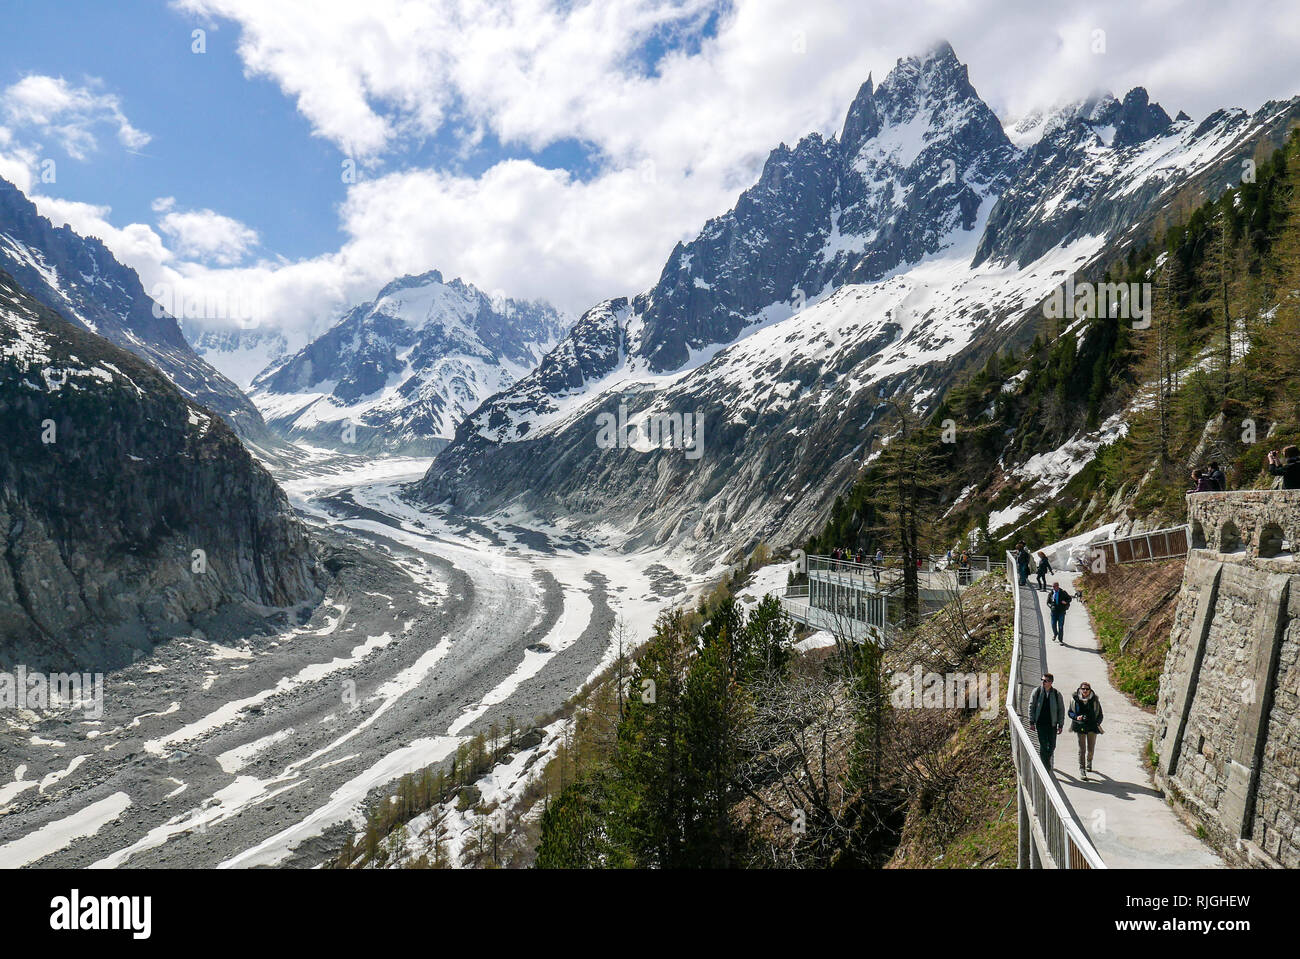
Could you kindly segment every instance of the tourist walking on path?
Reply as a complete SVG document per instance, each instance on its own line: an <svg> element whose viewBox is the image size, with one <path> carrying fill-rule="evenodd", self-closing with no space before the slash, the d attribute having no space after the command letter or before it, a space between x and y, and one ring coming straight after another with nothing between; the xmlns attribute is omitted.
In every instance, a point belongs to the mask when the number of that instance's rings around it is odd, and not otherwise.
<svg viewBox="0 0 1300 959"><path fill-rule="evenodd" d="M1294 445L1287 445L1280 453L1276 450L1270 451L1268 455L1268 467L1270 475L1282 477L1281 488L1285 490L1300 489L1300 450Z"/></svg>
<svg viewBox="0 0 1300 959"><path fill-rule="evenodd" d="M1038 561L1036 573L1038 590L1047 590L1046 577L1049 572L1055 572L1044 552L1040 550L1038 554Z"/></svg>
<svg viewBox="0 0 1300 959"><path fill-rule="evenodd" d="M880 571L884 562L884 556L882 548L878 548L873 558L872 569L875 582L878 585L880 581Z"/></svg>
<svg viewBox="0 0 1300 959"><path fill-rule="evenodd" d="M1040 753L1043 763L1049 773L1053 770L1053 757L1057 736L1063 729L1065 717L1065 709L1062 696L1053 686L1054 678L1050 672L1042 676L1041 685L1035 690L1030 703L1030 722L1038 737Z"/></svg>
<svg viewBox="0 0 1300 959"><path fill-rule="evenodd" d="M1080 778L1087 779L1087 773L1092 771L1096 739L1097 735L1102 732L1103 711L1099 700L1087 682L1081 684L1074 694L1068 714L1071 720L1071 731L1078 735L1078 755Z"/></svg>
<svg viewBox="0 0 1300 959"><path fill-rule="evenodd" d="M1064 645L1064 623L1066 613L1072 600L1071 595L1060 586L1058 582L1054 581L1047 598L1047 605L1050 611L1052 635L1058 643Z"/></svg>

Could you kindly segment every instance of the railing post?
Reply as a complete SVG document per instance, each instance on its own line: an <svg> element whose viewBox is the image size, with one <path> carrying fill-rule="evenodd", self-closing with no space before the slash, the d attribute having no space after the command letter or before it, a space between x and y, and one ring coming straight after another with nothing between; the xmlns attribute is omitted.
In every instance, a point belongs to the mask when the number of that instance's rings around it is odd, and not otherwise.
<svg viewBox="0 0 1300 959"><path fill-rule="evenodd" d="M1031 855L1032 837L1028 809L1025 802L1023 785L1017 776L1016 792L1017 796L1018 822L1018 868L1023 869L1031 868Z"/></svg>

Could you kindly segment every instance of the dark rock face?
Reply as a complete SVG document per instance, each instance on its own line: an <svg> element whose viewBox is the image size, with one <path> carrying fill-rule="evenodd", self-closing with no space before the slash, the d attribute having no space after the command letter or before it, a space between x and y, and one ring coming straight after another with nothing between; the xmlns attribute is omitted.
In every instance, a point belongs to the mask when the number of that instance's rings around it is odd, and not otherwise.
<svg viewBox="0 0 1300 959"><path fill-rule="evenodd" d="M1150 103L1147 91L1137 86L1126 95L1113 120L1116 130L1112 145L1116 147L1123 147L1142 142L1167 133L1173 124L1167 113L1157 104Z"/></svg>
<svg viewBox="0 0 1300 959"><path fill-rule="evenodd" d="M734 339L755 312L773 303L792 300L796 289L820 289L820 266L814 259L826 239L837 186L838 149L815 134L800 141L793 151L783 145L769 156L757 185L744 192L732 212L709 222L693 242L675 247L655 288L637 299L636 308L644 317L644 335L639 351L656 371L672 370L687 361L690 350Z"/></svg>
<svg viewBox="0 0 1300 959"><path fill-rule="evenodd" d="M438 271L402 278L387 285L374 300L354 307L332 328L292 356L266 370L254 380L253 392L267 408L287 406L286 414L267 413L273 426L292 436L305 436L325 445L338 445L343 422L352 422L360 445L407 451L441 449L465 415L488 396L515 383L515 370L531 370L567 329L563 317L548 304L493 298L458 278L446 283ZM280 397L305 394L305 405L286 403ZM328 394L313 401L311 394Z"/></svg>
<svg viewBox="0 0 1300 959"><path fill-rule="evenodd" d="M256 614L317 599L320 571L305 531L278 486L219 417L187 400L166 378L136 356L76 327L22 291L11 277L0 270L0 421L5 424L6 442L0 468L0 663L47 669L106 669L132 661L134 649L146 653L157 641L189 630L206 616L234 605Z"/></svg>
<svg viewBox="0 0 1300 959"><path fill-rule="evenodd" d="M79 327L96 333L143 358L163 372L185 395L222 415L240 434L256 440L266 437L266 430L260 414L239 388L197 355L185 339L175 318L163 311L145 291L136 272L120 263L99 239L82 237L66 225L54 227L14 185L0 178L0 268L6 271L33 297Z"/></svg>
<svg viewBox="0 0 1300 959"><path fill-rule="evenodd" d="M757 184L742 194L734 210L709 222L695 240L674 249L655 288L635 300L636 312L644 318L644 334L636 349L656 372L672 370L685 363L691 350L733 340L763 308L815 296L829 286L877 279L898 266L942 249L955 230L971 230L984 199L996 194L1014 175L1019 157L992 111L978 97L950 46L943 42L924 57L901 59L877 90L868 79L850 108L839 141L811 134L791 149L782 144L769 157Z"/></svg>

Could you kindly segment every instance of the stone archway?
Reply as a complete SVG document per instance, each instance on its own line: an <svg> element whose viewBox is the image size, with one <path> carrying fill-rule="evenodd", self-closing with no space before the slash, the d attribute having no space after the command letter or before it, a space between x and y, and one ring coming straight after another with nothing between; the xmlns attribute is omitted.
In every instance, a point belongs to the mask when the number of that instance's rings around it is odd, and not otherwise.
<svg viewBox="0 0 1300 959"><path fill-rule="evenodd" d="M1226 521L1220 529L1218 537L1218 551L1222 553L1232 553L1245 551L1245 543L1238 527L1231 521Z"/></svg>

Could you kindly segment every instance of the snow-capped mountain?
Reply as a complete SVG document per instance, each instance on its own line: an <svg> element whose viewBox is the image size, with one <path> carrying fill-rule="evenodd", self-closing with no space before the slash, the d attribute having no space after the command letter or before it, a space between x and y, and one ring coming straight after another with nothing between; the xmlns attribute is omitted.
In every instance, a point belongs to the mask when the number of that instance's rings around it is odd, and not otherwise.
<svg viewBox="0 0 1300 959"><path fill-rule="evenodd" d="M468 416L421 483L421 496L472 512L519 507L578 522L613 522L630 531L632 542L692 541L709 549L769 537L788 543L806 534L884 436L888 397L906 394L927 409L965 366L1034 332L1025 320L1066 276L1086 270L1140 232L1183 187L1222 191L1263 138L1277 145L1300 103L1270 104L1250 118L1240 111L1216 113L1200 124L1170 117L1139 88L1122 99L1101 95L1022 125L1017 146L970 85L966 71L946 43L923 56L900 60L879 88L864 83L837 138L813 135L771 154L758 181L733 208L672 252L657 285L637 297L612 299L589 310L536 371ZM644 430L624 443L626 426L692 424L700 446L647 442Z"/></svg>
<svg viewBox="0 0 1300 959"><path fill-rule="evenodd" d="M1294 104L1268 104L1251 116L1241 109L1217 111L1197 124L1181 112L1173 121L1159 105L1150 103L1146 90L1135 87L1121 102L1106 94L1054 116L1043 125L1043 136L1025 152L1016 181L1003 193L990 219L974 260L977 265L986 259L1027 264L1068 239L1088 235L1119 239L1132 227L1143 224L1161 199L1207 170L1223 171L1227 175L1213 184L1216 194L1247 172L1242 164L1253 157L1256 143L1279 130Z"/></svg>
<svg viewBox="0 0 1300 959"><path fill-rule="evenodd" d="M0 264L32 297L89 331L94 332L136 354L162 371L186 396L222 415L243 437L263 438L266 427L255 407L232 382L197 355L182 334L176 320L148 295L135 271L119 262L98 238L80 236L67 225L55 227L16 186L0 178Z"/></svg>
<svg viewBox="0 0 1300 959"><path fill-rule="evenodd" d="M253 381L253 398L270 424L288 435L331 446L356 444L363 448L436 452L450 439L460 421L486 398L509 387L533 368L567 331L567 320L547 303L494 298L457 278L446 283L438 271L393 280L372 300L349 309L333 327L298 352L260 373Z"/></svg>

